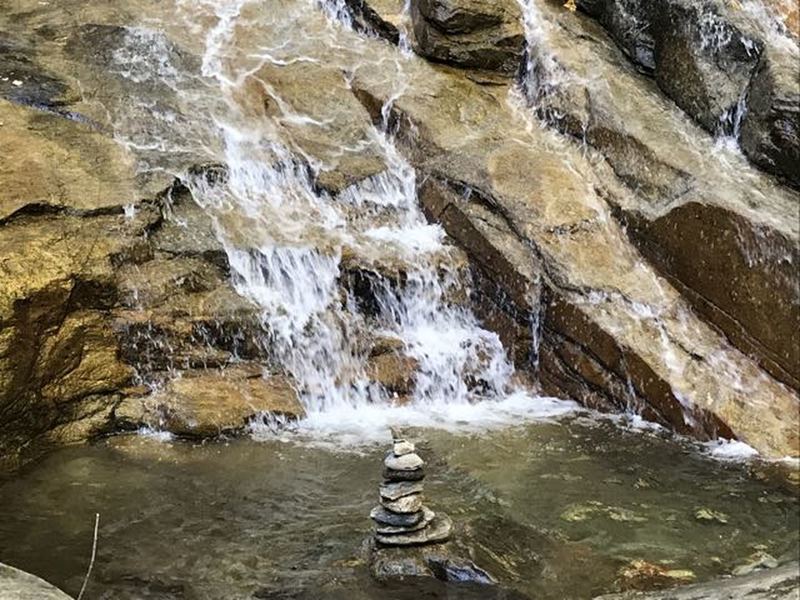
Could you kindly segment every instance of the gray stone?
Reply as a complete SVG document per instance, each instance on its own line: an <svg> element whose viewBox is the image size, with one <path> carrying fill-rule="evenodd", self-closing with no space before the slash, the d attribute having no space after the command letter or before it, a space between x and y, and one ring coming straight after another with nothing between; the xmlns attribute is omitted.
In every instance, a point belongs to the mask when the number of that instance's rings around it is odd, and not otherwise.
<svg viewBox="0 0 800 600"><path fill-rule="evenodd" d="M381 505L388 510L395 513L404 514L418 513L422 508L422 494L415 494L404 496L396 500L389 500L381 497Z"/></svg>
<svg viewBox="0 0 800 600"><path fill-rule="evenodd" d="M400 456L390 455L385 459L384 464L387 469L397 471L411 471L420 469L424 466L424 462L416 453L411 453Z"/></svg>
<svg viewBox="0 0 800 600"><path fill-rule="evenodd" d="M397 482L404 482L421 481L425 476L424 470L421 468L415 470L405 471L400 471L387 468L383 470L383 477L388 483Z"/></svg>
<svg viewBox="0 0 800 600"><path fill-rule="evenodd" d="M71 600L71 597L45 581L33 575L7 565L0 563L0 597L4 600Z"/></svg>
<svg viewBox="0 0 800 600"><path fill-rule="evenodd" d="M441 514L436 516L429 526L423 529L416 531L391 535L380 534L376 534L375 539L381 544L389 546L411 546L445 542L449 539L452 528L452 521L446 514Z"/></svg>
<svg viewBox="0 0 800 600"><path fill-rule="evenodd" d="M397 457L399 457L410 454L415 452L415 448L414 444L405 440L395 440L393 447L393 454Z"/></svg>
<svg viewBox="0 0 800 600"><path fill-rule="evenodd" d="M418 524L410 527L400 527L388 525L376 524L375 532L384 535L391 535L406 532L418 531L425 528L432 522L435 517L435 512L423 505L422 510L423 518Z"/></svg>
<svg viewBox="0 0 800 600"><path fill-rule="evenodd" d="M381 506L376 506L371 510L370 517L380 524L398 527L412 527L418 524L422 520L424 515L421 511L417 513L407 514L401 514L392 512L387 510Z"/></svg>
<svg viewBox="0 0 800 600"><path fill-rule="evenodd" d="M381 484L380 489L380 496L389 500L395 500L408 495L421 493L423 490L423 484L419 482L409 481L401 481L397 482Z"/></svg>

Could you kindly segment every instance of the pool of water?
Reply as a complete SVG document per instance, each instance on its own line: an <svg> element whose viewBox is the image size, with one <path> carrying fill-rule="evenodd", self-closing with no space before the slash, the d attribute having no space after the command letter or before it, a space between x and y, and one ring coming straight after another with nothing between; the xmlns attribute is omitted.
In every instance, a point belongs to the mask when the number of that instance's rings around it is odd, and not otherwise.
<svg viewBox="0 0 800 600"><path fill-rule="evenodd" d="M385 444L355 448L320 447L289 438L262 441L242 440L201 445L136 436L111 438L97 445L64 449L0 481L0 561L28 570L77 595L90 557L95 513L101 514L97 559L85 598L128 599L351 598L355 599L488 597L436 587L383 588L369 580L362 545L370 530L368 511L375 504ZM627 586L619 573L633 561L646 561L672 570L690 570L697 581L719 576L751 561L754 554L767 553L778 558L797 557L799 520L797 491L774 478L764 477L758 464L724 463L705 457L696 446L659 433L625 429L616 424L571 415L556 422L532 423L481 434L418 429L411 432L429 466L425 493L432 508L447 511L457 524L457 544L510 589L531 597L549 599L587 598Z"/></svg>

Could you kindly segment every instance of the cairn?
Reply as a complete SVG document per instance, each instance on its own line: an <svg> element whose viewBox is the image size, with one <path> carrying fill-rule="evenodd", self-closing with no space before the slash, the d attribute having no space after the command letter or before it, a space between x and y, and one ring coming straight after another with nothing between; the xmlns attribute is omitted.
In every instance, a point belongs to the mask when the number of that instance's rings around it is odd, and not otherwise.
<svg viewBox="0 0 800 600"><path fill-rule="evenodd" d="M382 546L401 546L405 547L444 542L449 539L452 528L452 521L447 515L435 513L423 504L424 461L415 453L415 445L403 439L394 439L392 451L387 455L384 462L383 481L380 487L380 504L371 511L370 516L375 522L375 540Z"/></svg>

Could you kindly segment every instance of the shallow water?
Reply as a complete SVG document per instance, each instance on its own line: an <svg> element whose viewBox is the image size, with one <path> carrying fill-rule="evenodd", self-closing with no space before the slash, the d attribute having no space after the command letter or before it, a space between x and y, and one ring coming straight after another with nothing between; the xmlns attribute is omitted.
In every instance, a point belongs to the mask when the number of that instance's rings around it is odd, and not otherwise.
<svg viewBox="0 0 800 600"><path fill-rule="evenodd" d="M197 446L139 436L114 438L94 446L61 450L0 484L0 560L42 576L76 595L89 560L95 512L100 513L98 556L87 598L330 598L473 597L439 587L386 590L370 582L363 560L362 543L371 528L367 515L375 501L384 444L337 450L301 443L290 435L286 440L238 441ZM609 422L573 416L557 422L536 423L478 434L427 429L411 431L428 463L427 496L430 507L448 512L458 524L457 543L508 587L535 598L585 598L621 587L619 569L633 560L644 560L672 569L690 569L699 581L730 572L760 550L778 558L797 557L800 520L796 495L781 486L752 477L753 466L713 461L699 453L696 447L659 433L627 430ZM703 508L713 512L720 520L699 520L695 514Z"/></svg>

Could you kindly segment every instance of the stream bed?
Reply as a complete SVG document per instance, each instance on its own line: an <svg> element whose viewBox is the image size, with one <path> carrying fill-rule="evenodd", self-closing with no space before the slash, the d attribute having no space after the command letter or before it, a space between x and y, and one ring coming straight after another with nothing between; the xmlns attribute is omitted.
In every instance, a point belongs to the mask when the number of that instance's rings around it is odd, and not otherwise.
<svg viewBox="0 0 800 600"><path fill-rule="evenodd" d="M78 593L90 557L95 512L100 514L97 558L86 598L122 599L361 598L488 597L414 584L392 591L371 582L362 549L370 531L369 510L375 504L385 443L343 448L287 434L263 441L241 440L200 445L143 435L115 437L94 445L60 450L0 483L0 560L44 577L73 595ZM449 513L457 526L456 544L508 588L528 597L553 599L590 598L608 591L659 583L631 572L632 561L642 561L696 582L722 576L768 555L783 560L797 556L800 519L796 490L759 463L720 462L701 453L696 445L659 432L626 428L608 420L574 415L484 432L456 433L438 429L409 430L427 463L426 504Z"/></svg>

